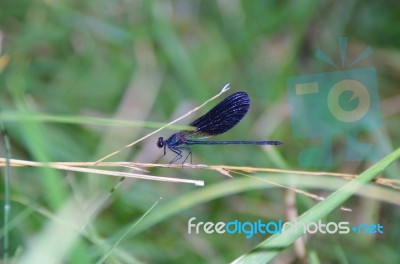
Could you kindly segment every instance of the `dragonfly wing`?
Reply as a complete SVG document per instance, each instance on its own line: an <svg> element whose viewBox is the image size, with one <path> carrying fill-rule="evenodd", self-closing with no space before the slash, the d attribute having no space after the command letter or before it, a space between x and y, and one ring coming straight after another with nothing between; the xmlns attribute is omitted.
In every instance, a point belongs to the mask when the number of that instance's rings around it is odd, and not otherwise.
<svg viewBox="0 0 400 264"><path fill-rule="evenodd" d="M187 139L203 139L208 138L214 135L212 134L204 133L200 131L196 130L188 131L190 130L183 130L178 133L182 135Z"/></svg>
<svg viewBox="0 0 400 264"><path fill-rule="evenodd" d="M238 92L233 94L226 98L204 115L192 122L190 125L196 127L195 135L204 138L213 135L221 134L229 130L235 126L246 114L250 106L250 100L246 92Z"/></svg>

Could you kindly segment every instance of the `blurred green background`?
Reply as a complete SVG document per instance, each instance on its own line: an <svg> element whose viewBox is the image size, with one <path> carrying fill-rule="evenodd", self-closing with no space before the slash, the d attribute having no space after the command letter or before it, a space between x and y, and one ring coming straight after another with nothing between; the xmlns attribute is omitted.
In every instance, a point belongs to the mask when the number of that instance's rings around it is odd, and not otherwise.
<svg viewBox="0 0 400 264"><path fill-rule="evenodd" d="M279 147L264 148L249 146L193 146L193 163L218 164L304 170L327 170L336 172L359 173L371 164L363 162L344 162L329 168L303 168L297 164L297 156L305 143L292 139L285 83L291 76L335 70L314 57L316 50L321 49L336 62L340 61L338 37L349 37L348 57L354 59L369 45L374 53L355 67L376 67L383 123L378 142L387 153L399 145L400 93L400 5L398 1L226 1L116 1L55 1L1 0L0 5L1 54L0 67L0 111L10 139L12 158L36 161L94 161L152 131L145 125L114 125L111 120L168 122L192 109L217 93L228 82L232 89L222 97L237 91L247 91L252 101L251 109L245 119L234 129L218 139L281 140L286 144ZM248 240L243 235L187 234L187 221L194 216L200 221L274 221L287 218L287 189L248 186L254 179L230 179L215 172L185 169L151 169L150 174L204 180L206 187L160 182L126 179L111 196L108 191L118 182L118 178L90 174L65 172L49 169L13 168L9 189L11 196L11 211L8 236L10 245L8 257L25 263L95 263L100 260L109 263L227 263L250 250L267 237L260 234ZM325 221L349 221L353 224L366 223L382 223L387 231L382 235L315 235L307 237L305 245L306 257L302 260L293 246L278 255L275 263L304 263L309 255L323 263L400 263L400 217L399 202L389 197L381 198L354 197L346 204L353 212L336 211ZM113 157L109 161L155 162L163 152L155 145L159 136L168 137L175 130L166 130ZM325 196L345 181L298 176L298 181L313 182L317 187L298 187ZM296 195L296 208L299 214L311 208L316 202L302 195ZM219 99L180 123L184 126L212 107ZM88 124L82 117L97 117L106 119L100 124ZM37 122L34 117L50 115L56 122ZM132 226L161 197L160 201L137 226ZM398 170L393 165L385 177L398 177ZM2 206L1 215L2 229L0 242L4 244L5 232ZM333 148L339 154L346 147L340 142ZM6 157L3 139L0 145L0 157ZM169 162L173 156L169 155L160 162ZM2 194L6 187L3 180L0 184ZM64 116L72 117L65 123Z"/></svg>

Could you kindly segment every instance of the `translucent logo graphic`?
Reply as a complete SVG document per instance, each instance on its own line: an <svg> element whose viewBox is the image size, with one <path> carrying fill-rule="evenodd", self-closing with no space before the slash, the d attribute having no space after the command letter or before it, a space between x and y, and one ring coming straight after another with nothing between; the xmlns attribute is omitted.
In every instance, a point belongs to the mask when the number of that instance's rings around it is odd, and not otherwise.
<svg viewBox="0 0 400 264"><path fill-rule="evenodd" d="M341 59L341 67L337 66L331 59L319 49L316 54L317 58L339 70L335 71L292 77L288 79L287 87L293 138L309 140L309 146L300 152L298 158L299 164L305 166L333 166L333 140L345 137L346 151L335 156L335 161L341 158L349 161L374 160L379 158L378 150L375 145L360 138L367 133L372 133L381 127L381 118L376 73L374 67L352 68L372 53L371 49L367 48L354 60L346 65L347 38L340 38L339 43Z"/></svg>

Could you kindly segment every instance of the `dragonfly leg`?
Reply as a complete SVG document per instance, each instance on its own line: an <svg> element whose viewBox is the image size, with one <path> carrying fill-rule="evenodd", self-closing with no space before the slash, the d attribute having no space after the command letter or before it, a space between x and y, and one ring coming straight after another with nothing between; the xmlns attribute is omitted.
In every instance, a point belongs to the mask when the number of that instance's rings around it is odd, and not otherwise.
<svg viewBox="0 0 400 264"><path fill-rule="evenodd" d="M182 146L178 147L171 148L169 149L178 155L169 163L171 164L183 158L182 151L185 151L190 152L184 160L182 164L186 161L189 156L189 154L192 158L191 153L192 153L190 148L188 147L180 147ZM191 160L192 162L192 159Z"/></svg>
<svg viewBox="0 0 400 264"><path fill-rule="evenodd" d="M183 157L181 153L182 153L182 149L181 151L180 149L176 147L177 148L169 148L170 150L176 154L177 154L172 160L169 164L171 164L175 162Z"/></svg>
<svg viewBox="0 0 400 264"><path fill-rule="evenodd" d="M191 161L190 164L192 164L192 153L191 148L187 147L179 147L181 151L184 150L188 152L188 154L182 163L182 168L183 170L183 165L190 155L191 160L189 161Z"/></svg>
<svg viewBox="0 0 400 264"><path fill-rule="evenodd" d="M190 148L188 147L181 147L188 151L188 155L187 156L183 162L182 165L183 165L190 155L190 164L192 164L192 152Z"/></svg>
<svg viewBox="0 0 400 264"><path fill-rule="evenodd" d="M159 163L157 162L166 155L166 147L164 147L164 151L162 156L158 159L157 160L155 163Z"/></svg>

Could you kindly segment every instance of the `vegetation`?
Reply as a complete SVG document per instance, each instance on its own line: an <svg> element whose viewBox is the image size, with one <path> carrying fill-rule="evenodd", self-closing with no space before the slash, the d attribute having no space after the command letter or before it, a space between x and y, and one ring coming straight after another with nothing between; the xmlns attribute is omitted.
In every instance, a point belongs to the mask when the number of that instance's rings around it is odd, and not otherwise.
<svg viewBox="0 0 400 264"><path fill-rule="evenodd" d="M395 1L314 1L156 1L125 0L115 1L57 1L1 0L0 5L0 111L1 132L0 142L1 188L0 253L4 263L116 263L226 263L240 258L248 263L264 263L272 258L278 263L399 263L400 223L399 163L393 162L399 158L400 98L398 84L400 80L400 5ZM318 144L318 139L301 139L294 136L286 84L290 77L373 66L376 70L382 123L381 129L360 135L362 141L371 142L380 150L379 161L349 161L345 159L346 139L344 133L333 140L333 166L301 166L298 154L311 144ZM155 146L159 136L167 137L205 112L227 95L238 91L246 91L251 99L251 110L237 127L217 138L229 140L281 140L284 145L264 148L256 146L193 146L193 164L182 169L180 163L170 168L112 163L120 167L85 166L121 149L103 162L155 163L163 151ZM196 222L264 221L292 221L298 216L307 223L348 221L351 225L379 224L384 226L384 233L316 234L301 237L298 233L288 236L257 234L247 240L245 234L188 233L188 220L196 216ZM100 169L204 182L204 187L183 183L130 178L124 180L96 173L94 169ZM218 93L227 82L231 89L186 118L130 147L124 147L190 111ZM66 170L52 162L76 162L90 171ZM341 66L339 37L348 37L346 64ZM369 47L374 52L354 66L348 64ZM314 56L319 49L338 65L338 69ZM11 158L36 163L19 168ZM157 163L168 163L174 156L169 153ZM218 166L198 169L198 163Z"/></svg>

